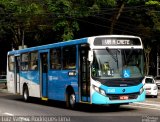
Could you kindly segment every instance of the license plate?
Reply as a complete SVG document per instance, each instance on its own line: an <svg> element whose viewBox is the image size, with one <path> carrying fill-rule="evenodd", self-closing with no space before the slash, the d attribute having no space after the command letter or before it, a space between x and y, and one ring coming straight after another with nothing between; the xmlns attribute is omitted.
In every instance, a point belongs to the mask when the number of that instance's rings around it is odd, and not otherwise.
<svg viewBox="0 0 160 122"><path fill-rule="evenodd" d="M128 96L120 96L120 100L128 100Z"/></svg>
<svg viewBox="0 0 160 122"><path fill-rule="evenodd" d="M147 91L146 94L149 95L152 93Z"/></svg>

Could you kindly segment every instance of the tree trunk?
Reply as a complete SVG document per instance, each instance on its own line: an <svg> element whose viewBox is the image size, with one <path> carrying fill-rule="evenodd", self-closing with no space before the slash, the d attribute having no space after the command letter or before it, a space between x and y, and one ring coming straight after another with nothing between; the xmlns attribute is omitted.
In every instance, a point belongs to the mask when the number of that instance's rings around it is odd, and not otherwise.
<svg viewBox="0 0 160 122"><path fill-rule="evenodd" d="M148 59L150 59L150 55L151 49L150 47L146 47L148 48L144 49L145 57L146 60L145 65L145 75L149 75L149 64L150 60Z"/></svg>
<svg viewBox="0 0 160 122"><path fill-rule="evenodd" d="M16 49L18 49L19 46L23 46L21 47L24 48L24 30L19 24L17 27L12 29L13 35L14 33L13 41Z"/></svg>
<svg viewBox="0 0 160 122"><path fill-rule="evenodd" d="M118 11L118 13L116 13L112 20L110 32L108 33L113 34L113 30L114 26L119 18L124 8L125 3L123 2L120 7Z"/></svg>

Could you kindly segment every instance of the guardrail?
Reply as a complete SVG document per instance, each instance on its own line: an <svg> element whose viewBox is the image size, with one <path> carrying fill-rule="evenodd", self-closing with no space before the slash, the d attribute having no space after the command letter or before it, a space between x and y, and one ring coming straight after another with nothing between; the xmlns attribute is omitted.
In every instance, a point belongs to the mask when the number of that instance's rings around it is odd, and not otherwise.
<svg viewBox="0 0 160 122"><path fill-rule="evenodd" d="M0 75L0 83L7 83L6 75Z"/></svg>

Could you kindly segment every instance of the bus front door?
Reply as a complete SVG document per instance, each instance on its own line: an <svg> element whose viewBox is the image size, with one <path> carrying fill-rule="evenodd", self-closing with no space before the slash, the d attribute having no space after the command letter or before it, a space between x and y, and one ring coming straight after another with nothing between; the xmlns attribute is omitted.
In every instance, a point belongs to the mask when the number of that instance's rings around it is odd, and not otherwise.
<svg viewBox="0 0 160 122"><path fill-rule="evenodd" d="M20 62L20 56L15 56L15 69L14 73L15 75L14 80L15 78L14 82L15 80L15 93L20 93L20 78L19 74Z"/></svg>
<svg viewBox="0 0 160 122"><path fill-rule="evenodd" d="M90 79L89 66L88 59L87 61L88 55L88 47L89 49L88 45L84 45L80 47L80 72L81 70L80 75L80 91L81 101L84 102L90 102Z"/></svg>
<svg viewBox="0 0 160 122"><path fill-rule="evenodd" d="M44 98L44 100L49 98L47 98L48 96L48 52L41 52L40 55L40 77L41 81L40 79L41 83L41 94L43 100Z"/></svg>

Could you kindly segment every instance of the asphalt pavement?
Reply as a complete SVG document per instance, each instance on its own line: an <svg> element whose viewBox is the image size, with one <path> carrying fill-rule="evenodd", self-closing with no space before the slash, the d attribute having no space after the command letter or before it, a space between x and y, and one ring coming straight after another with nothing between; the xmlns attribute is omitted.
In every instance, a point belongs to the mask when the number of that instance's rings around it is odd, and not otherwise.
<svg viewBox="0 0 160 122"><path fill-rule="evenodd" d="M3 92L7 93L8 92L7 88L7 84L5 83L0 83L0 92ZM158 96L160 99L160 88L158 92Z"/></svg>

